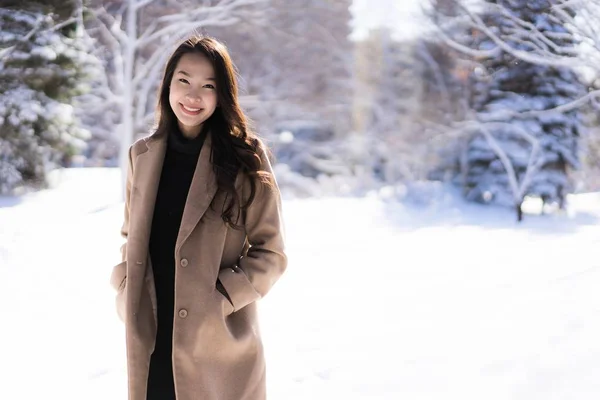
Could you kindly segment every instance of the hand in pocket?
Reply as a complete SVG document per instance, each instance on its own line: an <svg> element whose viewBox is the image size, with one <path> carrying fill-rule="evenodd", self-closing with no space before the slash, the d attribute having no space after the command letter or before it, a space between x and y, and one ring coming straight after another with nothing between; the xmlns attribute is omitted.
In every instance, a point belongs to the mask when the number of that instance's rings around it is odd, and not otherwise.
<svg viewBox="0 0 600 400"><path fill-rule="evenodd" d="M217 279L216 286L217 291L224 297L224 303L228 303L225 305L231 308L230 309L226 314L227 316L235 311L233 304L229 295L222 284L220 280Z"/></svg>

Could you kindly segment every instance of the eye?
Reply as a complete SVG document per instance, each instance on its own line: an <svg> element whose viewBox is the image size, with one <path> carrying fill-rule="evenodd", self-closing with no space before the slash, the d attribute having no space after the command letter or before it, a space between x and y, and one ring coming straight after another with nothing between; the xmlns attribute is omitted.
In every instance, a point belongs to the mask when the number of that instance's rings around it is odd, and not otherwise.
<svg viewBox="0 0 600 400"><path fill-rule="evenodd" d="M215 86L211 84L207 84L203 86L210 89L215 89Z"/></svg>
<svg viewBox="0 0 600 400"><path fill-rule="evenodd" d="M186 84L190 84L189 83L186 79L182 78L181 79L180 77L179 82Z"/></svg>

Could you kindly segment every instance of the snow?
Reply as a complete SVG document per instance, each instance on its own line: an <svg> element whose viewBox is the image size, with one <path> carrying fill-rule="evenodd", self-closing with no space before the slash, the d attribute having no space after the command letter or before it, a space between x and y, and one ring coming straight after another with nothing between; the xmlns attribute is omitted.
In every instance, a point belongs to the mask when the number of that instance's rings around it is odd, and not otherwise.
<svg viewBox="0 0 600 400"><path fill-rule="evenodd" d="M0 136L0 193L9 193L25 181L29 184L35 181L43 181L45 170L59 164L65 154L75 153L85 148L84 140L89 138L89 132L76 125L75 110L69 103L82 85L77 82L85 81L98 60L91 50L93 45L88 38L78 38L72 39L62 35L59 30L53 29L55 22L52 15L44 15L40 9L26 11L0 7L0 26L11 33L0 33L0 79L3 83L0 98L0 124L3 130ZM23 43L14 43L17 38Z"/></svg>
<svg viewBox="0 0 600 400"><path fill-rule="evenodd" d="M57 53L53 50L51 48L45 47L34 47L30 52L31 56L38 56L46 60L53 61L57 58Z"/></svg>
<svg viewBox="0 0 600 400"><path fill-rule="evenodd" d="M284 207L290 264L287 273L260 304L262 332L266 350L270 399L371 399L474 399L559 399L596 400L600 394L600 263L596 250L600 242L600 192L570 196L568 213L539 217L535 203L526 203L526 220L519 225L509 210L464 203L451 189L427 189L442 202L397 202L390 193L356 198L284 199ZM52 174L53 188L19 197L0 197L0 313L3 317L0 345L0 369L5 377L0 388L0 399L125 399L124 331L114 309L114 295L108 281L112 266L119 262L120 228L123 206L120 200L120 175L118 169L71 169Z"/></svg>
<svg viewBox="0 0 600 400"><path fill-rule="evenodd" d="M383 27L392 29L398 39L405 38L411 38L424 32L423 25L427 22L423 17L423 7L427 8L428 4L414 0L405 0L401 2L390 0L378 0L375 6L372 1L360 0L353 0L350 8L353 15L352 26L353 28L352 39L359 40L367 36L369 30Z"/></svg>

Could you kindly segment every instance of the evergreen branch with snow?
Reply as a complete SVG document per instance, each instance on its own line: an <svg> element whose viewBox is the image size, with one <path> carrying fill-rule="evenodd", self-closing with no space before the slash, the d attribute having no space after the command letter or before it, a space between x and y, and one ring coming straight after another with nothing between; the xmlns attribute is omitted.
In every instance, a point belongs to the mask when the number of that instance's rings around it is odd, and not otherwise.
<svg viewBox="0 0 600 400"><path fill-rule="evenodd" d="M566 193L573 188L572 174L568 170L580 166L578 147L582 129L581 108L588 104L594 104L600 95L600 90L588 90L582 79L585 74L598 75L600 71L595 21L600 22L600 8L592 2L553 0L482 1L473 7L456 0L438 0L453 6L447 15L433 14L439 40L479 66L472 68L467 82L473 95L469 100L470 119L450 125L450 130L464 130L464 150L461 163L467 197L479 201L506 204L505 192L511 195L508 201L520 212L520 206L525 196L539 196L543 202L557 202L563 207Z"/></svg>

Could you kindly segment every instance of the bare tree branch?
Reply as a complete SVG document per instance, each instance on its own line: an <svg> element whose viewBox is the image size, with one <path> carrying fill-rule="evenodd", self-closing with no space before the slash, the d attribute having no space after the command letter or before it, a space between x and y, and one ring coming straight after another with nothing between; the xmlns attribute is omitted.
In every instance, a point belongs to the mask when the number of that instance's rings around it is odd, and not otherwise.
<svg viewBox="0 0 600 400"><path fill-rule="evenodd" d="M499 51L504 51L523 61L533 64L574 68L586 66L597 70L600 58L600 36L597 31L600 24L600 8L592 2L575 1L562 3L554 6L548 16L556 23L568 27L571 32L561 33L556 32L548 33L539 31L534 24L516 17L501 4L491 3L484 3L488 8L512 23L514 27L507 27L502 38L482 20L479 15L460 2L455 3L470 20L469 26L484 33L496 46L492 49L480 50L469 47L448 36L444 30L449 26L465 26L466 22L460 17L455 18L452 22L441 25L434 24L436 32L442 41L453 49L470 56L480 58L487 58L496 57ZM592 43L596 50L595 54L582 54L579 48L572 46L561 46L556 43L561 39L572 38L574 33L582 41ZM565 10L568 4L576 4L580 7L578 11L578 18L584 21L578 21ZM515 47L509 42L526 44L529 50L523 50Z"/></svg>
<svg viewBox="0 0 600 400"><path fill-rule="evenodd" d="M35 25L23 38L19 39L19 43L24 43L30 40L33 35L40 30L42 25L45 20L45 16L37 16ZM7 59L14 50L17 43L4 49L0 50L0 61Z"/></svg>
<svg viewBox="0 0 600 400"><path fill-rule="evenodd" d="M74 23L78 23L79 21L77 17L72 17L74 18L70 18L57 24L52 27L52 30L56 30L54 31L61 29L66 26L70 25Z"/></svg>
<svg viewBox="0 0 600 400"><path fill-rule="evenodd" d="M473 20L475 22L475 26L487 35L499 48L512 55L526 62L538 65L561 66L572 67L576 64L576 60L571 57L558 56L549 52L546 53L542 56L533 52L516 49L511 46L493 32L478 15L475 14L466 8L463 8Z"/></svg>
<svg viewBox="0 0 600 400"><path fill-rule="evenodd" d="M453 125L451 132L453 135L464 136L470 131L480 132L485 138L493 152L497 155L505 169L509 182L509 184L515 205L519 205L523 199L524 195L531 184L531 180L540 167L543 160L539 157L540 147L539 140L518 125L508 122L482 122L472 115L473 119L462 121ZM507 131L511 131L530 143L532 147L523 179L519 182L515 169L512 162L505 151L490 131L500 129Z"/></svg>
<svg viewBox="0 0 600 400"><path fill-rule="evenodd" d="M449 91L447 86L444 80L440 67L431 54L424 43L420 42L417 49L422 58L426 61L429 66L434 74L435 80L437 84L440 88L444 102L450 110L452 106Z"/></svg>
<svg viewBox="0 0 600 400"><path fill-rule="evenodd" d="M157 51L152 55L155 56L158 52L159 56L154 64L149 64L153 67L144 73L145 78L137 92L137 104L135 116L135 121L141 121L146 112L147 108L150 90L156 83L159 79L158 77L159 73L162 69L164 63L169 54L164 51ZM134 78L134 81L140 81Z"/></svg>
<svg viewBox="0 0 600 400"><path fill-rule="evenodd" d="M159 18L149 26L139 38L136 43L136 47L143 47L166 35L201 27L208 26L227 26L238 21L232 16L235 10L246 6L264 3L264 0L228 0L220 2L218 6L204 7L196 9L191 12L184 12L176 14L167 15ZM190 21L183 27L178 24L183 21ZM157 27L164 23L167 25L157 30Z"/></svg>
<svg viewBox="0 0 600 400"><path fill-rule="evenodd" d="M556 114L563 114L578 109L590 101L600 97L600 90L594 90L589 92L585 95L577 99L562 105L544 110L534 110L519 112L513 111L506 109L495 111L489 115L488 119L495 121L509 121L513 119L526 119L534 117L541 117Z"/></svg>
<svg viewBox="0 0 600 400"><path fill-rule="evenodd" d="M446 45L459 52L468 55L472 57L481 58L491 58L496 57L501 53L501 49L497 47L489 50L478 50L464 45L456 41L448 36L441 28L436 26L436 32Z"/></svg>
<svg viewBox="0 0 600 400"><path fill-rule="evenodd" d="M155 1L156 0L137 0L139 1L134 4L134 7L136 11Z"/></svg>
<svg viewBox="0 0 600 400"><path fill-rule="evenodd" d="M206 26L227 26L238 22L243 15L254 15L252 7L263 3L267 0L238 0L204 1L194 8L156 18L140 35L138 31L139 24L138 13L142 8L150 5L155 0L123 0L121 9L112 15L105 7L99 7L94 12L96 27L106 49L110 51L112 65L106 67L106 77L100 82L102 86L98 92L107 99L107 103L113 104L119 101L122 133L119 162L124 172L126 170L127 148L131 143L134 134L145 128L151 120L153 113L147 113L149 106L149 93L159 80L159 75L165 61L169 55L162 44L173 41L173 35L182 35ZM170 6L182 8L177 1L169 1Z"/></svg>
<svg viewBox="0 0 600 400"><path fill-rule="evenodd" d="M94 11L94 15L96 16L96 20L100 22L105 26L107 31L117 40L122 43L127 42L128 38L121 28L121 20L122 16L120 15L116 17L107 12L107 11L104 7L100 7Z"/></svg>

